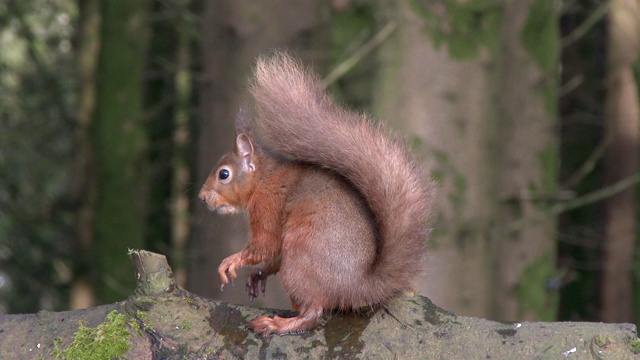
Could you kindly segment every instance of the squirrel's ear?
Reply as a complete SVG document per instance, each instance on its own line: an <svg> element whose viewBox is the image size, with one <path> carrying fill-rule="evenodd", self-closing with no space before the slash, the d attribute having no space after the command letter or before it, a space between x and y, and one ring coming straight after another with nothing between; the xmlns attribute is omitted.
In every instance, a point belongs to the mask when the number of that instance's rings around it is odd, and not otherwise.
<svg viewBox="0 0 640 360"><path fill-rule="evenodd" d="M242 166L244 171L250 172L255 170L254 155L254 147L252 143L251 138L247 134L241 133L236 138L236 154L242 158Z"/></svg>

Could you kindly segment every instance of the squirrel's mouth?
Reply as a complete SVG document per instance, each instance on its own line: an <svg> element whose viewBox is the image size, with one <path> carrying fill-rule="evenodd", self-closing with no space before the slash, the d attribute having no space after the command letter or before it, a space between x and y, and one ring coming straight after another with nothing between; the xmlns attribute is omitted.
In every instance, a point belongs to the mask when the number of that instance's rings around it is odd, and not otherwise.
<svg viewBox="0 0 640 360"><path fill-rule="evenodd" d="M236 213L240 210L234 206L228 204L225 200L221 198L220 194L213 190L206 190L203 188L200 193L199 197L207 207L209 211L213 211L223 215Z"/></svg>
<svg viewBox="0 0 640 360"><path fill-rule="evenodd" d="M226 205L219 205L221 206L217 206L214 210L219 214L223 215L236 213L237 211L238 210L234 207Z"/></svg>

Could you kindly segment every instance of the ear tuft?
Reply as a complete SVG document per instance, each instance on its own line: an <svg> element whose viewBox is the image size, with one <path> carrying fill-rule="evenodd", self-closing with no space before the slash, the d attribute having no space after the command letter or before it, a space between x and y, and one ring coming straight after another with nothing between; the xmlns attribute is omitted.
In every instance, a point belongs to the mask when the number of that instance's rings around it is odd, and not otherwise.
<svg viewBox="0 0 640 360"><path fill-rule="evenodd" d="M235 131L237 136L241 134L246 134L251 136L253 132L253 127L250 110L247 104L242 104L236 117L235 122Z"/></svg>

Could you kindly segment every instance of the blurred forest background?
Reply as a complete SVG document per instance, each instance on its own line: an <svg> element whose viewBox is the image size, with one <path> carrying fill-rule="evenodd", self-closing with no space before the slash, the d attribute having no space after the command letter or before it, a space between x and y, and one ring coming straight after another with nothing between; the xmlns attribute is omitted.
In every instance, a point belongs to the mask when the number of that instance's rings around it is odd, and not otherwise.
<svg viewBox="0 0 640 360"><path fill-rule="evenodd" d="M403 133L440 185L439 209L434 216L426 274L417 282L418 291L449 311L499 320L590 320L640 323L640 248L637 241L639 163L638 48L640 44L640 0L259 0L107 0L5 0L0 2L0 314L79 308L122 300L131 293L134 279L126 249L145 249L167 254L178 279L188 290L212 298L247 304L243 280L221 293L216 270L221 260L246 245L246 220L241 217L218 218L197 201L198 190L220 155L232 148L234 114L248 98L246 82L257 55L277 49L289 49L320 73L329 92L346 106L366 111ZM257 306L289 307L276 277Z"/></svg>

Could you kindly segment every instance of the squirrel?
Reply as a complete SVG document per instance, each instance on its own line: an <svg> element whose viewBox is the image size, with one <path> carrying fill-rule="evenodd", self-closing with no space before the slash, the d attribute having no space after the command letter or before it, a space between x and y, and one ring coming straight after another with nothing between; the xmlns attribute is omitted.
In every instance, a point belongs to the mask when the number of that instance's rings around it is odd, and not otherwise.
<svg viewBox="0 0 640 360"><path fill-rule="evenodd" d="M298 315L290 318L262 316L252 320L249 326L262 335L299 333L313 328L326 311L345 310L379 306L410 289L410 282L421 271L428 233L427 223L434 196L434 184L424 174L402 140L371 120L367 115L343 109L326 94L320 80L286 52L258 58L250 88L257 110L256 124L262 135L258 140L248 109L242 106L235 121L235 150L223 156L208 177L198 196L213 211L223 214L246 212L249 220L250 236L247 246L241 251L224 259L218 269L222 286L237 277L236 269L246 266L257 266L248 277L246 285L251 300L264 291L267 277L279 272L282 285Z"/></svg>

